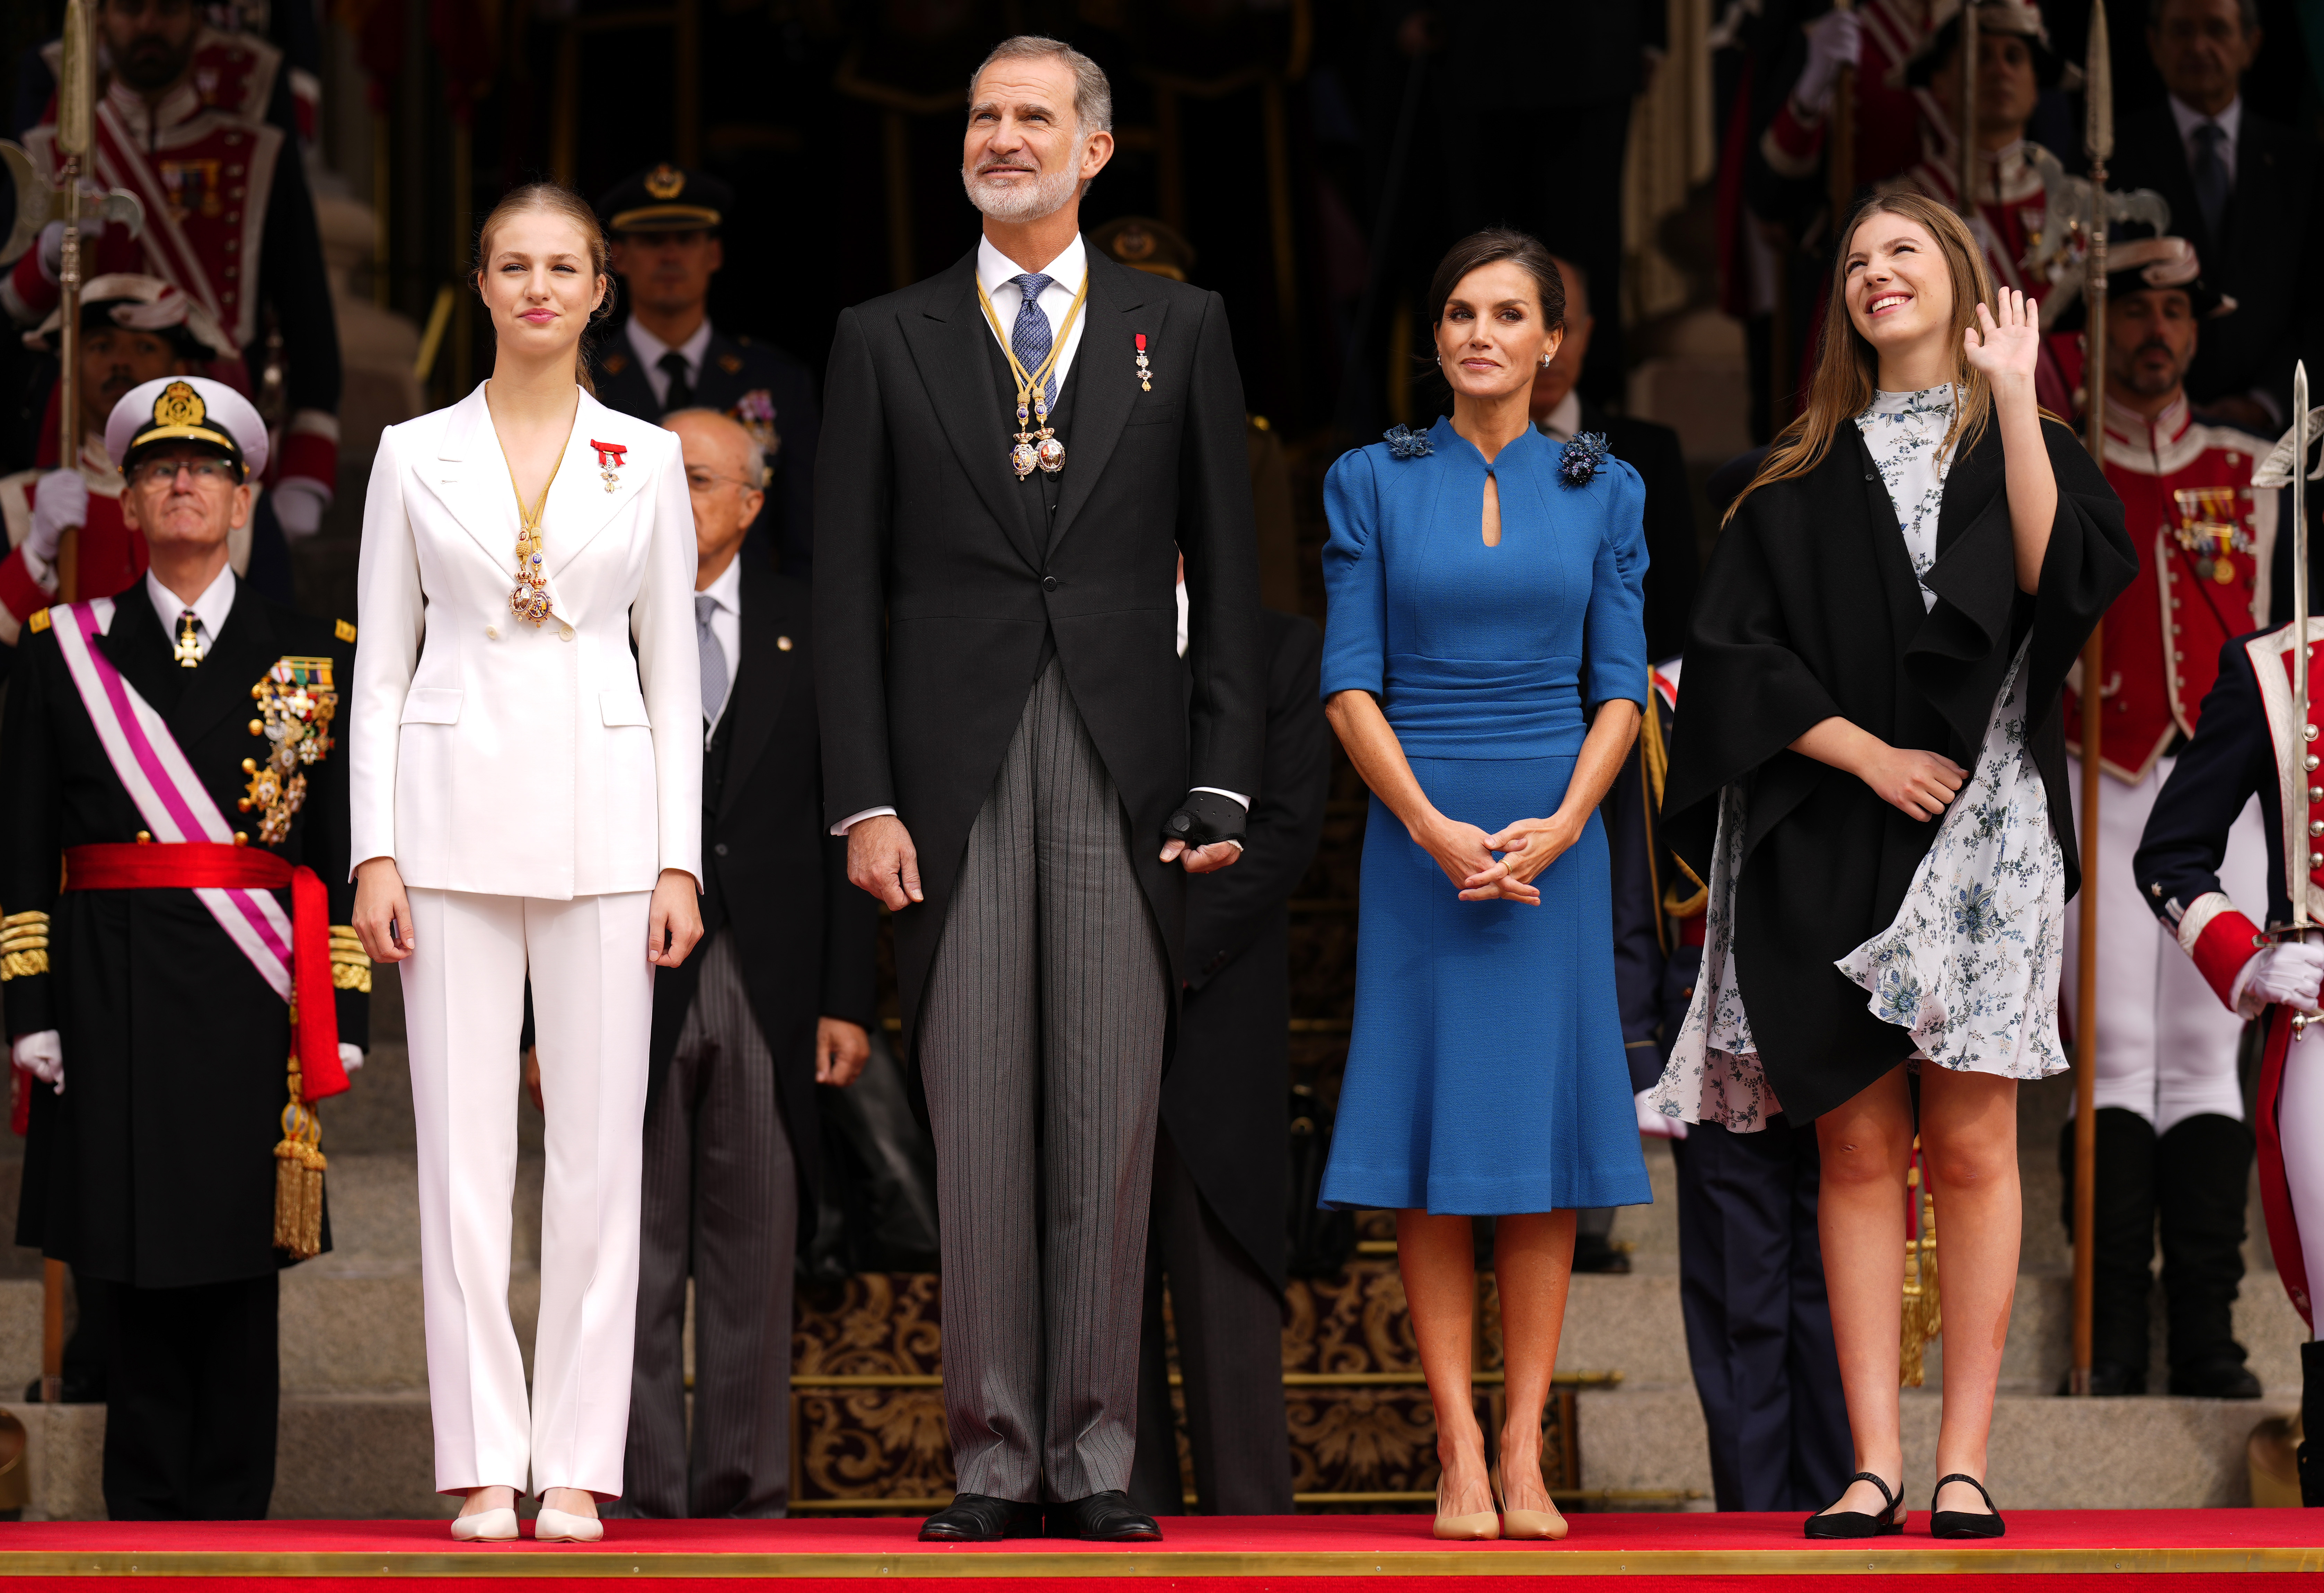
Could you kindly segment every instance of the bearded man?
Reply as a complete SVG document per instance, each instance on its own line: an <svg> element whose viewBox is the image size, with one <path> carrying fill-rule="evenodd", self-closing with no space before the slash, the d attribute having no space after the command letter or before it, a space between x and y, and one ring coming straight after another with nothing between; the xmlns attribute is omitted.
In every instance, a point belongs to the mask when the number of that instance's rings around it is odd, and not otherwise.
<svg viewBox="0 0 2324 1593"><path fill-rule="evenodd" d="M1146 1236L1161 1070L1183 972L1184 876L1235 862L1262 761L1267 699L1242 394L1218 295L1119 264L1080 236L1077 203L1112 153L1111 88L1097 64L1056 40L1021 36L1001 43L973 79L961 175L985 222L978 247L939 276L842 313L831 354L816 509L816 661L828 818L848 838L848 877L892 909L906 1030L927 1093L938 1159L945 1400L959 1496L923 1527L924 1540L981 1541L1041 1532L1055 1535L1122 1542L1160 1535L1125 1499L1134 1453ZM1174 572L1182 549L1191 607L1182 671Z"/></svg>

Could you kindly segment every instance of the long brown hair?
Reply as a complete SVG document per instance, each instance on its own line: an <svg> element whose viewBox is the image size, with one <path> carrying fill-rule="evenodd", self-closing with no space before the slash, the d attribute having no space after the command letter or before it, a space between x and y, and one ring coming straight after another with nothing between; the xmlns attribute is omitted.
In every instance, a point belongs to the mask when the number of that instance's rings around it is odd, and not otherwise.
<svg viewBox="0 0 2324 1593"><path fill-rule="evenodd" d="M604 295L589 319L576 349L576 382L594 397L595 393L591 370L591 330L612 313L615 294L607 241L593 208L577 192L557 182L542 181L520 185L503 195L478 228L471 282L481 296L481 277L490 255L492 236L500 224L516 215L536 210L549 212L571 222L583 237L594 275L604 287Z"/></svg>
<svg viewBox="0 0 2324 1593"><path fill-rule="evenodd" d="M1807 475L1821 463L1840 427L1871 404L1877 390L1878 354L1854 324L1847 305L1847 258L1858 228L1875 214L1886 213L1914 222L1929 233L1945 261L1952 292L1952 345L1959 401L1939 457L1950 459L1975 444L1990 419L1990 384L1962 357L1965 330L1977 324L1977 307L1993 302L1994 290L1982 250L1960 217L1950 208L1916 191L1871 195L1852 213L1840 233L1816 364L1803 410L1778 436L1754 478L1725 513L1722 527L1751 493L1762 486Z"/></svg>

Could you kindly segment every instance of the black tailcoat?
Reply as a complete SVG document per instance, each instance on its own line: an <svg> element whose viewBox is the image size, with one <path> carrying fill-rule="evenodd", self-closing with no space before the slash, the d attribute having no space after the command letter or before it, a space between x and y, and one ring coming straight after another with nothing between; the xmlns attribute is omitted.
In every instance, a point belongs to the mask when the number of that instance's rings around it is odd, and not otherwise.
<svg viewBox="0 0 2324 1593"><path fill-rule="evenodd" d="M1925 613L1890 499L1856 426L1843 422L1823 460L1806 476L1756 490L1742 501L1715 549L1692 624L1664 809L1672 846L1700 878L1709 878L1720 788L1745 782L1749 801L1734 937L1737 975L1767 1078L1793 1122L1803 1122L1847 1101L1912 1052L1910 1032L1880 1020L1834 962L1892 922L1938 827L1886 804L1856 776L1786 749L1823 719L1840 716L1894 746L1936 751L1971 767L2013 656L2029 634L2028 701L2036 707L2029 734L2072 896L2080 880L2059 704L2062 681L2089 633L2137 569L2120 502L2068 427L2042 422L2060 497L2036 596L2018 590L1997 419L1952 466L1945 484L1935 564L1925 579L1938 601Z"/></svg>
<svg viewBox="0 0 2324 1593"><path fill-rule="evenodd" d="M825 384L826 446L818 461L816 600L827 817L835 822L873 807L895 807L915 842L926 901L895 915L898 973L908 1034L973 823L1037 676L1052 651L1130 819L1139 879L1181 976L1184 873L1157 860L1163 822L1195 784L1254 794L1261 771L1266 679L1259 656L1256 557L1242 395L1222 302L1215 293L1130 268L1090 245L1084 330L1060 395L1068 458L1061 477L1018 480L1009 464L1015 388L975 292L973 251L943 274L841 313ZM1176 651L1175 557L1183 549L1192 607L1185 675ZM1145 335L1154 375L1144 391L1134 364L1136 335Z"/></svg>
<svg viewBox="0 0 2324 1593"><path fill-rule="evenodd" d="M740 597L741 662L706 760L703 787L704 926L732 933L754 1015L775 1061L779 1099L807 1199L820 1190L820 1137L815 1081L815 1047L817 1018L827 1014L868 1027L876 1023L873 953L879 903L845 881L845 841L827 835L821 810L821 760L811 653L811 597L806 581L775 572L762 557L745 550ZM699 957L656 974L649 1074L649 1099L659 1094L698 983Z"/></svg>
<svg viewBox="0 0 2324 1593"><path fill-rule="evenodd" d="M2289 414L2292 366L2304 347L2311 361L2324 319L2313 307L2319 233L2324 231L2324 208L2313 196L2317 163L2313 139L2255 115L2246 101L2236 140L2235 177L2219 238L2210 236L2197 199L2186 150L2167 102L2124 121L2109 185L2118 190L2151 188L2162 192L2171 207L2172 230L2194 244L2207 283L2236 298L2236 310L2200 325L2198 351L2187 375L2186 388L2198 408L2221 397L2261 389L2274 394L2280 413Z"/></svg>
<svg viewBox="0 0 2324 1593"><path fill-rule="evenodd" d="M54 1028L61 1033L66 1092L35 1088L16 1239L91 1276L152 1289L228 1282L272 1273L284 1259L272 1246L275 1167L290 1037L288 1009L189 889L59 892L62 852L75 845L134 842L146 825L102 748L51 630L26 630L9 690L0 761L0 911L51 912L51 971L7 983L6 1022L12 1038ZM258 829L235 807L247 788L241 764L270 745L252 733L252 688L281 656L329 656L344 705L355 648L327 620L309 619L239 583L231 612L198 669L180 669L142 579L123 592L99 649L161 717L228 822ZM352 921L345 706L331 728L337 744L307 771L309 792L278 855L315 870L328 889L332 922ZM366 1044L368 995L340 989L336 1008L341 1042ZM322 1107L327 1156L330 1107ZM274 893L288 915L290 892Z"/></svg>
<svg viewBox="0 0 2324 1593"><path fill-rule="evenodd" d="M767 458L771 472L766 502L749 533L749 542L774 554L785 574L807 577L813 555L814 478L819 442L819 416L812 375L807 366L787 352L743 335L730 338L713 327L691 404L733 414L747 394L762 394L770 408L777 443ZM617 329L601 340L592 357L596 396L611 408L654 422L664 412L623 330Z"/></svg>
<svg viewBox="0 0 2324 1593"><path fill-rule="evenodd" d="M1322 634L1305 618L1267 609L1261 615L1268 660L1265 762L1250 818L1245 855L1233 867L1187 881L1186 981L1175 1058L1161 1087L1162 1120L1204 1200L1258 1266L1281 1289L1286 1281L1289 991L1287 906L1319 844L1329 786L1331 736L1319 694Z"/></svg>
<svg viewBox="0 0 2324 1593"><path fill-rule="evenodd" d="M2268 857L2264 927L2289 924L2292 906L2283 850L2282 793L2269 718L2247 645L2263 632L2232 639L2222 647L2216 681L2201 704L2197 732L2183 749L2153 808L2132 866L2142 896L2173 934L2185 910L2204 895L2222 890L2219 874L2230 829L2254 794L2259 799ZM2235 905L2248 915L2261 904L2246 902Z"/></svg>
<svg viewBox="0 0 2324 1593"><path fill-rule="evenodd" d="M1612 454L1638 471L1646 489L1645 530L1649 562L1645 579L1645 622L1649 660L1661 660L1683 651L1700 569L1700 537L1681 440L1673 428L1639 418L1612 415L1586 401L1582 405L1581 430L1606 434Z"/></svg>

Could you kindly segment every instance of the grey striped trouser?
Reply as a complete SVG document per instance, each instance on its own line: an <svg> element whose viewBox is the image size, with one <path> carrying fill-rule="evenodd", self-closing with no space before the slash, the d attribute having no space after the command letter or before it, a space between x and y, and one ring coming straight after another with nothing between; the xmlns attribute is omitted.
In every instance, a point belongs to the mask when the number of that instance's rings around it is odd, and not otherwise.
<svg viewBox="0 0 2324 1593"><path fill-rule="evenodd" d="M750 1003L731 926L698 946L699 980L660 1089L646 1119L638 1317L625 1469L627 1491L616 1514L652 1517L781 1516L788 1496L793 1284L798 1209L798 1174L777 1089L775 1063ZM689 1273L695 1285L695 1377L690 1443L683 1364L683 1328Z"/></svg>
<svg viewBox="0 0 2324 1593"><path fill-rule="evenodd" d="M1129 819L1054 659L1035 684L972 836L928 984L918 1043L937 1151L945 1404L959 1490L1020 1501L1068 1501L1127 1486L1134 1455L1141 1301L1153 1151L1168 1009L1168 966L1161 936L1136 877Z"/></svg>

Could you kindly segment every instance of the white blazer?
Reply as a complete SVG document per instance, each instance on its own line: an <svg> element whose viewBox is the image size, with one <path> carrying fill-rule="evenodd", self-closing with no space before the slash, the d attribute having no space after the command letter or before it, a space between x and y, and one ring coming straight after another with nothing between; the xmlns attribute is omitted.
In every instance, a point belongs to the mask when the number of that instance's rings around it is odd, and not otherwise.
<svg viewBox="0 0 2324 1593"><path fill-rule="evenodd" d="M511 612L519 521L514 487L480 386L460 403L384 431L368 489L358 574L359 634L349 715L353 863L392 855L407 886L550 899L650 890L665 867L700 877L702 709L692 600L697 550L678 437L601 404L585 391L541 521L551 614L539 627ZM623 449L617 466L598 442Z"/></svg>

